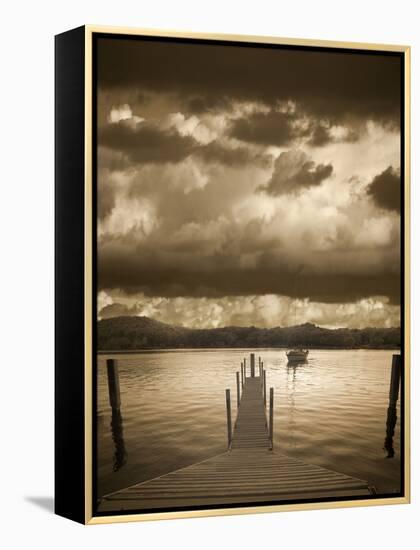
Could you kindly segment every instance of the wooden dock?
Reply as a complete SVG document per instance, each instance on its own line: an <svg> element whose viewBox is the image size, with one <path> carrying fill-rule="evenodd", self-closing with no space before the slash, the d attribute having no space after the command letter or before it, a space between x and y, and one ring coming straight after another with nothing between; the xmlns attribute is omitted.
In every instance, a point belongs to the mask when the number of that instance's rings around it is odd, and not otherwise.
<svg viewBox="0 0 420 550"><path fill-rule="evenodd" d="M265 371L259 362L259 376L255 376L255 368L251 368L251 376L246 376L245 360L241 370L242 384L237 386L239 405L236 421L232 432L229 424L230 400L228 404L228 450L220 455L102 497L99 508L100 512L146 509L170 508L224 504L258 503L272 501L294 501L302 499L321 499L336 497L369 496L375 492L365 481L293 458L273 451L273 390L270 391L270 413L267 420L266 407ZM251 356L251 366L255 363ZM242 387L242 397L238 395Z"/></svg>
<svg viewBox="0 0 420 550"><path fill-rule="evenodd" d="M231 450L242 449L270 449L270 445L266 415L265 407L264 407L260 377L245 378L245 382L233 434L231 445Z"/></svg>

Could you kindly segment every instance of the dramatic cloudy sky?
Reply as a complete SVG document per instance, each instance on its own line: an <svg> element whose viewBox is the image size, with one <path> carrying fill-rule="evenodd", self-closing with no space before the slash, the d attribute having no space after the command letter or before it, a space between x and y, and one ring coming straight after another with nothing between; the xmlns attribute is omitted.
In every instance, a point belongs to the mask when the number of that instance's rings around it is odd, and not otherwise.
<svg viewBox="0 0 420 550"><path fill-rule="evenodd" d="M213 44L101 38L98 43L98 317L103 318L120 315L146 315L167 322L199 327L234 325L281 326L309 322L330 327L400 326L400 57L383 55L231 46Z"/></svg>

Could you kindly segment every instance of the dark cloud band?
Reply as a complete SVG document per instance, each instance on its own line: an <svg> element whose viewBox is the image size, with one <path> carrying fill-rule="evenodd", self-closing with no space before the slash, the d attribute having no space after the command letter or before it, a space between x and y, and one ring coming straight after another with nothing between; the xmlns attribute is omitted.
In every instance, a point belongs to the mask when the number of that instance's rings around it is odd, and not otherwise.
<svg viewBox="0 0 420 550"><path fill-rule="evenodd" d="M190 101L195 111L213 109L227 98L263 102L273 106L280 100L292 100L304 105L306 110L318 116L338 120L349 115L380 120L393 119L398 121L400 112L400 80L402 57L399 53L380 54L372 52L335 51L281 47L265 47L211 43L170 40L147 39L99 38L97 51L98 67L98 76L101 88L105 89L134 87L160 93L179 94L186 101Z"/></svg>

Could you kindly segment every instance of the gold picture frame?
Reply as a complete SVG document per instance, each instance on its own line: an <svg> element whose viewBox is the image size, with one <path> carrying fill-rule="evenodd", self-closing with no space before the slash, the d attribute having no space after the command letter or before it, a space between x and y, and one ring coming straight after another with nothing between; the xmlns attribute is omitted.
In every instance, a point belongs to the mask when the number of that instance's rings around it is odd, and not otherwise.
<svg viewBox="0 0 420 550"><path fill-rule="evenodd" d="M72 383L72 392L81 394L75 401L69 400L56 415L56 466L56 513L86 524L95 524L242 514L396 504L410 503L410 194L410 46L361 43L206 33L89 25L57 36L56 72L63 80L57 84L56 116L61 120L56 129L57 148L56 165L61 163L64 154L77 155L79 167L83 169L83 177L76 183L83 191L83 216L74 222L83 227L83 295L79 298L83 313L83 336L77 344L83 353L83 364L72 365L81 375L71 382L63 372L71 366L64 364L59 351L56 361L56 405L59 409L65 393ZM345 499L335 501L255 505L236 507L214 507L177 511L96 515L93 506L94 423L93 410L93 365L95 353L93 300L94 278L93 270L95 209L93 188L94 168L93 164L94 152L93 102L95 93L93 66L93 40L98 34L125 37L147 37L215 41L236 44L264 44L293 47L323 48L355 51L390 52L401 54L403 61L403 109L402 118L404 153L404 203L402 207L404 226L404 330L404 383L401 388L404 407L401 413L404 417L404 486L402 496L353 500ZM69 145L62 136L68 131L60 114L69 102L79 101L83 112L83 158L80 146L77 152L68 151ZM74 429L79 431L71 440L74 453L83 453L83 468L73 474L67 470L68 462L63 456L69 442L63 432L69 429L69 421L63 418L73 415L72 408L79 407L83 401L83 410L75 414L83 417ZM59 216L56 221L57 233L57 266L58 278L67 269L59 235L63 232L63 240L68 239L71 229L63 226L64 222ZM63 347L68 335L68 327L63 326L64 306L58 303L57 314L59 341ZM68 92L73 77L70 69L82 61L77 91ZM57 194L60 202L60 190L68 181L69 176L59 170L56 178ZM59 285L56 293L62 293L66 290ZM67 70L70 75L63 77L59 75ZM65 483L63 479L66 471L69 478ZM83 422L83 433L80 433L80 422ZM74 141L77 133L71 135Z"/></svg>

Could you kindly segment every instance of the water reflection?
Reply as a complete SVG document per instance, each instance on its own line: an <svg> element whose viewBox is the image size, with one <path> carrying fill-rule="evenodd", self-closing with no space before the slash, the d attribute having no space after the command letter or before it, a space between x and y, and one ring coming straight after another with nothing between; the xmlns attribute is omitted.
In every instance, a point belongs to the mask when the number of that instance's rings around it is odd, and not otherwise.
<svg viewBox="0 0 420 550"><path fill-rule="evenodd" d="M402 366L401 355L397 354L394 354L392 360L391 378L389 398L389 404L387 413L386 432L386 436L383 449L387 452L387 458L393 458L395 454L393 443L394 433L397 420L397 402L398 400Z"/></svg>
<svg viewBox="0 0 420 550"><path fill-rule="evenodd" d="M386 458L393 458L395 454L393 443L394 433L397 420L397 412L395 406L390 406L387 412L386 431L386 435L384 443L384 449L387 454Z"/></svg>
<svg viewBox="0 0 420 550"><path fill-rule="evenodd" d="M123 431L123 421L120 409L112 408L112 416L110 425L111 429L112 437L114 443L115 449L113 461L113 471L116 472L122 468L127 461L127 452L125 446L124 436Z"/></svg>

